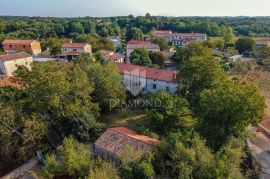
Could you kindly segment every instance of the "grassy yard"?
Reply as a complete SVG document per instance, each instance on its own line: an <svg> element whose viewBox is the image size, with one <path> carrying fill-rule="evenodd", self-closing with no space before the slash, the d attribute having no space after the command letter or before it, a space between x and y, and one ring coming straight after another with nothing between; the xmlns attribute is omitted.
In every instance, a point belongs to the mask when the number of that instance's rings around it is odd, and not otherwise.
<svg viewBox="0 0 270 179"><path fill-rule="evenodd" d="M137 126L140 124L146 123L147 121L147 116L145 111L133 111L126 109L122 109L124 110L120 110L108 113L101 116L99 120L107 125L106 127L110 128L113 127L124 127L137 131Z"/></svg>

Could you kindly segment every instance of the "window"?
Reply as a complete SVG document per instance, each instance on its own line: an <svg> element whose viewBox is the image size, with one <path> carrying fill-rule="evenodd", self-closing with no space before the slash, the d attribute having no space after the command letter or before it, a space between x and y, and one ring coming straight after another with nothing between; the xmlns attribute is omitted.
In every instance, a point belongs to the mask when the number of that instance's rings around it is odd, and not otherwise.
<svg viewBox="0 0 270 179"><path fill-rule="evenodd" d="M166 91L169 92L170 90L169 86L166 86Z"/></svg>
<svg viewBox="0 0 270 179"><path fill-rule="evenodd" d="M23 48L26 48L26 45L23 45Z"/></svg>
<svg viewBox="0 0 270 179"><path fill-rule="evenodd" d="M67 51L67 49L64 49L64 51Z"/></svg>
<svg viewBox="0 0 270 179"><path fill-rule="evenodd" d="M153 89L156 89L157 85L156 87L156 84L153 84Z"/></svg>
<svg viewBox="0 0 270 179"><path fill-rule="evenodd" d="M25 65L28 65L27 61L26 63L25 61Z"/></svg>
<svg viewBox="0 0 270 179"><path fill-rule="evenodd" d="M10 45L10 48L12 48L12 45Z"/></svg>
<svg viewBox="0 0 270 179"><path fill-rule="evenodd" d="M77 50L78 49L73 49L73 52L76 52Z"/></svg>
<svg viewBox="0 0 270 179"><path fill-rule="evenodd" d="M15 67L18 67L17 63L16 65L15 63Z"/></svg>

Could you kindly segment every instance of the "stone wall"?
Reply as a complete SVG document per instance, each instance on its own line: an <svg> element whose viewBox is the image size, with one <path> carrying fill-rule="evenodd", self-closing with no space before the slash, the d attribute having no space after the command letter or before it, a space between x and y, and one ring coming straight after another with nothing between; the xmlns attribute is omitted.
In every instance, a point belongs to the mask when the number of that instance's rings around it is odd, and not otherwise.
<svg viewBox="0 0 270 179"><path fill-rule="evenodd" d="M30 170L31 170L38 165L39 162L37 157L33 158L24 164L8 174L1 178L2 179L15 179L19 178L23 176Z"/></svg>

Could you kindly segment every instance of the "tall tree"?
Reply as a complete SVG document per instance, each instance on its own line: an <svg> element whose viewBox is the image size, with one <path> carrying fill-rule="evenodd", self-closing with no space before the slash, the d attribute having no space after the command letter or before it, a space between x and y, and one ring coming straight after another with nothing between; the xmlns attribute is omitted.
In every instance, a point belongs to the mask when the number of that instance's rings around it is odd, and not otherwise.
<svg viewBox="0 0 270 179"><path fill-rule="evenodd" d="M154 53L149 53L149 56L152 61L153 64L156 64L160 67L164 67L166 59L165 55L161 52L152 52Z"/></svg>
<svg viewBox="0 0 270 179"><path fill-rule="evenodd" d="M142 30L138 28L134 28L136 27L129 29L126 34L126 40L128 41L132 39L137 40L143 40L143 35L144 37Z"/></svg>
<svg viewBox="0 0 270 179"><path fill-rule="evenodd" d="M154 40L154 44L155 43L159 45L161 50L163 51L164 50L169 50L170 47L167 41L162 38L158 38Z"/></svg>
<svg viewBox="0 0 270 179"><path fill-rule="evenodd" d="M131 53L130 58L131 63L136 65L147 66L151 66L152 63L150 57L149 59L149 54L147 50L143 48L138 48L140 49L136 49Z"/></svg>
<svg viewBox="0 0 270 179"><path fill-rule="evenodd" d="M93 101L99 104L100 108L105 112L106 111L112 110L117 107L118 102L120 101L124 101L125 99L125 95L124 91L123 86L121 83L121 77L117 70L115 65L111 63L106 64L102 65L99 63L92 63L87 67L87 71L88 75L90 81L94 83L95 89L93 92L92 97L93 97Z"/></svg>
<svg viewBox="0 0 270 179"><path fill-rule="evenodd" d="M246 51L251 51L252 53L255 49L255 42L252 38L244 37L245 38L240 38L237 40L235 45L237 50L238 50L239 53L242 53Z"/></svg>
<svg viewBox="0 0 270 179"><path fill-rule="evenodd" d="M99 108L97 104L93 103L91 95L94 90L93 85L89 80L86 72L83 71L77 64L69 63L48 62L44 63L34 63L31 72L24 68L21 68L16 71L16 78L21 81L24 85L25 90L29 95L25 103L25 112L36 112L46 117L50 125L61 135L65 136L74 133L75 129L82 133L81 128L83 128L92 127L85 122L90 120L84 117L91 116L97 117L99 114ZM80 124L85 126L78 125L78 119L80 119ZM89 128L89 130L85 130L85 132L93 130ZM75 136L79 138L81 136ZM83 119L86 121L81 121Z"/></svg>
<svg viewBox="0 0 270 179"><path fill-rule="evenodd" d="M197 42L195 42L187 45L186 47L182 48L178 48L175 55L174 55L173 59L181 66L184 62L189 60L190 58L195 57L199 57L197 56L203 57L207 57L211 56L210 50L209 49L205 47L201 44Z"/></svg>
<svg viewBox="0 0 270 179"><path fill-rule="evenodd" d="M158 101L160 102L159 106L153 107L155 108L150 109L148 117L149 115L151 122L151 126L156 129L156 131L162 132L164 135L164 133L168 133L172 131L191 129L195 123L195 120L192 115L193 115L189 108L188 102L183 98L176 95L169 94L164 92L158 92L160 93L155 93L150 96L151 101Z"/></svg>
<svg viewBox="0 0 270 179"><path fill-rule="evenodd" d="M222 82L228 80L220 64L217 60L212 57L193 57L185 63L184 63L180 69L179 77L179 81L182 92L190 99L193 100L198 97L198 96L202 90L206 89L210 89L218 85Z"/></svg>
<svg viewBox="0 0 270 179"><path fill-rule="evenodd" d="M211 147L216 149L220 147L226 143L230 137L238 137L246 128L250 124L255 124L261 120L264 113L265 103L264 98L260 94L257 88L251 85L247 84L241 84L238 82L227 82L215 88L211 89L205 89L200 95L199 106L199 110L198 114L200 117L200 123L199 127L202 135L206 138Z"/></svg>

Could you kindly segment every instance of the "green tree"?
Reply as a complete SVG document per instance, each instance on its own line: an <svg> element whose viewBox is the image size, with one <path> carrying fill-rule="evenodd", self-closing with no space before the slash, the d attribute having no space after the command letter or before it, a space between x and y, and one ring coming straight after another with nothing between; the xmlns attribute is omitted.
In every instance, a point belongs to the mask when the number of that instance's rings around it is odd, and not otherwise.
<svg viewBox="0 0 270 179"><path fill-rule="evenodd" d="M76 42L85 43L91 44L93 52L97 52L101 50L105 50L114 51L114 47L113 43L109 40L96 35L78 35L80 36L76 36L75 39Z"/></svg>
<svg viewBox="0 0 270 179"><path fill-rule="evenodd" d="M99 63L92 63L87 67L87 71L88 75L90 81L94 83L95 89L93 92L92 97L93 97L93 101L99 104L100 108L105 112L106 111L112 110L117 107L117 102L125 100L125 95L122 83L121 82L121 77L117 70L115 65L111 63L108 63L103 65Z"/></svg>
<svg viewBox="0 0 270 179"><path fill-rule="evenodd" d="M48 126L45 117L41 115L36 113L32 113L24 112L24 108L25 100L28 95L22 90L9 86L0 88L0 139L0 155L2 159L9 161L14 165L15 162L19 162L24 161L31 157L35 154L35 151L41 149L46 150L47 146L46 138L47 128Z"/></svg>
<svg viewBox="0 0 270 179"><path fill-rule="evenodd" d="M16 78L24 84L25 91L30 95L25 100L25 112L35 112L47 117L50 124L60 135L69 135L77 129L80 133L82 128L89 126L86 121L79 124L86 125L88 126L78 126L76 120L81 119L79 120L85 119L85 116L92 116L97 117L99 114L99 108L97 104L93 103L91 95L94 90L93 85L89 80L86 72L80 68L79 64L69 63L47 62L45 63L34 63L31 71L29 71L25 68L19 68L16 72Z"/></svg>
<svg viewBox="0 0 270 179"><path fill-rule="evenodd" d="M152 164L152 160L153 156L151 153L147 153L143 154L142 151L138 150L136 150L130 146L128 144L121 155L121 165L119 169L119 171L121 178L125 179L134 178L140 178L147 179L153 177L155 173L154 174L154 169Z"/></svg>
<svg viewBox="0 0 270 179"><path fill-rule="evenodd" d="M201 134L206 138L208 143L212 148L217 149L226 143L230 137L238 137L246 128L250 124L255 124L261 120L264 113L265 103L264 98L260 94L257 88L251 85L247 84L241 84L238 82L228 82L215 88L209 89L205 89L200 95L199 106L199 110L198 114L200 117L200 122L199 126Z"/></svg>
<svg viewBox="0 0 270 179"><path fill-rule="evenodd" d="M132 39L137 40L143 40L144 35L141 29L137 28L134 27L134 28L129 29L126 34L126 40L128 41Z"/></svg>
<svg viewBox="0 0 270 179"><path fill-rule="evenodd" d="M152 61L153 64L157 64L159 67L163 67L165 64L166 59L165 55L161 52L152 52L154 53L149 53L149 56Z"/></svg>
<svg viewBox="0 0 270 179"><path fill-rule="evenodd" d="M4 23L0 21L0 34L4 32L5 28L5 24Z"/></svg>
<svg viewBox="0 0 270 179"><path fill-rule="evenodd" d="M80 21L74 21L76 22L72 22L70 25L70 29L72 33L76 33L80 34L84 33L84 29L83 26Z"/></svg>
<svg viewBox="0 0 270 179"><path fill-rule="evenodd" d="M69 137L64 140L63 144L56 150L61 157L61 161L57 159L55 154L50 154L46 156L47 164L42 170L41 173L42 177L51 179L54 178L57 173L61 173L66 174L70 176L81 178L86 178L93 179L97 178L112 179L119 179L116 167L112 164L107 162L100 159L95 159L92 154L89 146L80 143L75 139L73 137Z"/></svg>
<svg viewBox="0 0 270 179"><path fill-rule="evenodd" d="M96 159L98 160L95 160L95 164L94 168L90 169L88 175L87 179L120 179L117 168L111 163L106 162L100 159Z"/></svg>
<svg viewBox="0 0 270 179"><path fill-rule="evenodd" d="M235 36L233 32L233 29L229 27L226 27L223 33L224 48L225 47L227 47L233 44L234 44L234 40Z"/></svg>
<svg viewBox="0 0 270 179"><path fill-rule="evenodd" d="M237 40L235 45L237 50L238 50L239 53L243 53L245 51L251 51L253 52L255 48L256 43L255 42L252 38L244 37L245 38L240 38Z"/></svg>
<svg viewBox="0 0 270 179"><path fill-rule="evenodd" d="M152 63L150 57L149 59L149 54L147 50L143 48L140 48L136 49L131 53L130 58L131 63L136 65L147 66L151 66Z"/></svg>
<svg viewBox="0 0 270 179"><path fill-rule="evenodd" d="M8 161L12 161L12 163L26 161L30 157L34 157L35 151L41 149L46 150L47 147L46 144L47 123L43 116L36 114L25 114L18 108L10 106L4 106L6 107L1 107L0 112L0 134L1 138L0 145L1 143L0 150L0 156L4 159L8 159Z"/></svg>
<svg viewBox="0 0 270 179"><path fill-rule="evenodd" d="M255 57L260 61L264 59L269 59L270 57L270 47L264 46L260 47L262 48L256 49L255 53Z"/></svg>
<svg viewBox="0 0 270 179"><path fill-rule="evenodd" d="M176 178L213 178L212 167L215 161L214 156L209 148L205 147L205 142L197 135L195 134L189 143L183 142L174 137L167 139L160 144L155 152L154 159L153 164L154 162L155 171L163 177Z"/></svg>
<svg viewBox="0 0 270 179"><path fill-rule="evenodd" d="M67 39L61 39L55 38L51 37L53 38L49 38L45 40L41 43L42 45L42 49L45 50L49 49L51 53L51 54L55 56L60 54L61 52L61 47L66 41L67 43Z"/></svg>
<svg viewBox="0 0 270 179"><path fill-rule="evenodd" d="M220 64L217 60L212 57L193 57L185 63L183 65L180 69L179 77L179 81L182 92L190 99L193 100L198 97L201 91L205 89L209 89L213 88L218 85L222 82L227 80L227 78Z"/></svg>
<svg viewBox="0 0 270 179"><path fill-rule="evenodd" d="M192 117L192 113L189 109L189 106L187 101L183 98L176 95L169 94L164 92L157 92L159 93L155 93L150 96L150 100L154 101L158 101L160 102L160 106L149 110L149 115L151 122L151 127L155 128L158 132L168 133L172 131L176 131L180 129L183 130L192 128L195 122L194 118Z"/></svg>
<svg viewBox="0 0 270 179"><path fill-rule="evenodd" d="M190 58L195 57L199 57L197 56L203 57L207 57L211 56L210 50L209 49L205 47L201 44L197 42L195 42L187 45L186 47L182 48L178 48L175 55L173 57L174 61L175 61L181 66L184 62L189 60Z"/></svg>
<svg viewBox="0 0 270 179"><path fill-rule="evenodd" d="M163 51L164 50L169 50L170 47L167 41L161 38L158 38L154 40L154 44L155 43L159 45L161 50Z"/></svg>
<svg viewBox="0 0 270 179"><path fill-rule="evenodd" d="M88 170L92 167L93 163L92 159L92 155L90 151L88 146L80 143L75 139L71 137L69 138L65 138L65 139L62 146L61 146L57 149L61 157L61 161L57 160L55 155L53 154L49 155L48 154L46 158L48 162L48 165L44 168L43 169L42 173L45 178L50 177L50 176L53 178L57 172L61 172L73 176L78 176L83 177L87 175L88 174Z"/></svg>

